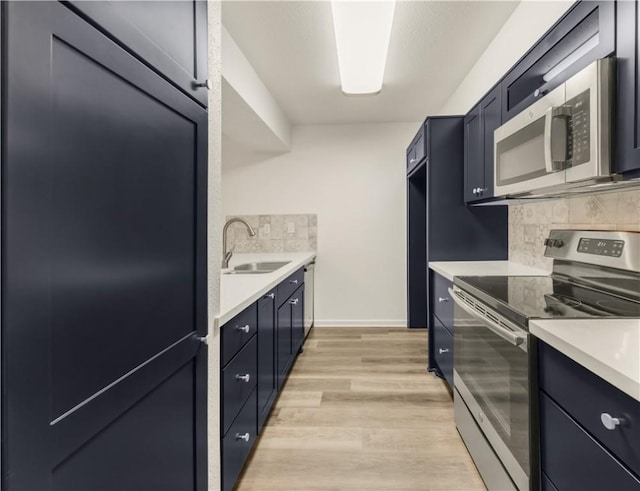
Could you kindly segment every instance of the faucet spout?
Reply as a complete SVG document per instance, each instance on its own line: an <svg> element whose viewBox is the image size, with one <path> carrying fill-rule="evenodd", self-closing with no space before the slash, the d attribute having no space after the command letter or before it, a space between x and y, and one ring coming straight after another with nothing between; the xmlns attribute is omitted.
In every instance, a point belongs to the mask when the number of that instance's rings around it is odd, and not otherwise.
<svg viewBox="0 0 640 491"><path fill-rule="evenodd" d="M230 218L225 224L223 230L223 251L222 268L228 268L229 262L232 256L233 251L227 251L227 232L230 225L234 223L242 223L247 229L248 233L250 237L254 237L256 233L249 223L244 220L240 218Z"/></svg>

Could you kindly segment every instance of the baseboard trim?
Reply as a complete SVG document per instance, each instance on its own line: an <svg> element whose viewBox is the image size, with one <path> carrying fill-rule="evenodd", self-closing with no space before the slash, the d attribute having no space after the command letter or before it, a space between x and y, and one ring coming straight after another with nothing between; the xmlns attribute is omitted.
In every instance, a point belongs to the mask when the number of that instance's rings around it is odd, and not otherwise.
<svg viewBox="0 0 640 491"><path fill-rule="evenodd" d="M322 320L316 319L314 322L314 326L321 327L407 327L407 321L402 319L390 320Z"/></svg>

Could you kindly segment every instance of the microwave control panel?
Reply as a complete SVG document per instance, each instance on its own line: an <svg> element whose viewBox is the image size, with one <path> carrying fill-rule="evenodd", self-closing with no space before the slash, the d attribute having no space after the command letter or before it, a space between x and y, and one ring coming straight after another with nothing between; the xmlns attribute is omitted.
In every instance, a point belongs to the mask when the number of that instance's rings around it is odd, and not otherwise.
<svg viewBox="0 0 640 491"><path fill-rule="evenodd" d="M579 240L578 248L578 252L606 256L621 257L624 246L624 240L601 239L583 238Z"/></svg>
<svg viewBox="0 0 640 491"><path fill-rule="evenodd" d="M586 163L590 161L590 90L586 90L575 97L567 101L565 105L571 107L571 116L569 119L569 136L567 146L568 159L571 167Z"/></svg>

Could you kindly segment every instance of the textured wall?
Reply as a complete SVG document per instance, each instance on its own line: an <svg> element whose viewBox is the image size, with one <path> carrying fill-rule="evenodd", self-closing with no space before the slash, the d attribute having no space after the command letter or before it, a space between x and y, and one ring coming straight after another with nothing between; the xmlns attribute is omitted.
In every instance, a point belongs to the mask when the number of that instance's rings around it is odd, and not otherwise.
<svg viewBox="0 0 640 491"><path fill-rule="evenodd" d="M239 223L232 224L227 232L227 243L228 249L238 253L245 252L304 252L317 250L317 214L296 214L294 215L252 215L236 216L243 219L252 226L256 233L254 237L249 236L247 228ZM227 215L226 220L233 218Z"/></svg>
<svg viewBox="0 0 640 491"><path fill-rule="evenodd" d="M619 230L640 232L640 188L619 192L613 192L553 200L513 205L509 207L509 259L523 264L551 269L552 260L543 256L544 252L543 242L550 229Z"/></svg>
<svg viewBox="0 0 640 491"><path fill-rule="evenodd" d="M208 21L209 52L208 61L209 79L214 86L209 94L208 189L208 320L210 340L208 350L208 461L209 465L208 480L208 489L213 490L220 489L220 382L220 340L219 329L214 320L219 311L220 289L220 262L222 243L221 237L222 225L221 158L221 3L217 1L208 1Z"/></svg>

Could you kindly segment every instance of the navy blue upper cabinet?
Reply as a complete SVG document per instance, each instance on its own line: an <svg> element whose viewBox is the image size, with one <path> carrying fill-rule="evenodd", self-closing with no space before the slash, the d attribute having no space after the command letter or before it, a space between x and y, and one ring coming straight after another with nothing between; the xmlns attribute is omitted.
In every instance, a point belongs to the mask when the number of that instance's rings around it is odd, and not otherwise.
<svg viewBox="0 0 640 491"><path fill-rule="evenodd" d="M160 1L155 2L141 1L79 1L73 0L65 5L79 12L112 38L117 41L188 95L207 107L207 89L203 85L207 77L207 2L202 0Z"/></svg>
<svg viewBox="0 0 640 491"><path fill-rule="evenodd" d="M465 203L479 199L477 190L484 187L484 172L483 151L481 133L480 104L477 104L466 116L464 120L464 195Z"/></svg>
<svg viewBox="0 0 640 491"><path fill-rule="evenodd" d="M618 89L617 98L617 138L616 171L622 173L636 170L635 175L640 175L640 75L640 7L637 0L618 2L617 23Z"/></svg>
<svg viewBox="0 0 640 491"><path fill-rule="evenodd" d="M513 68L505 77L502 83L502 118L504 123L516 115L542 95L552 90L595 60L611 55L615 50L615 16L616 2L608 1L588 1L584 0L575 4L568 13L545 34L542 38ZM577 57L572 63L570 56L575 53Z"/></svg>
<svg viewBox="0 0 640 491"><path fill-rule="evenodd" d="M426 144L424 134L424 125L421 125L418 132L408 147L406 152L407 174L410 174L422 161L425 157L426 153Z"/></svg>
<svg viewBox="0 0 640 491"><path fill-rule="evenodd" d="M465 202L470 202L478 200L482 200L493 197L494 139L493 132L502 124L501 89L499 84L476 106L465 116L465 142L464 167L465 179L464 194Z"/></svg>

